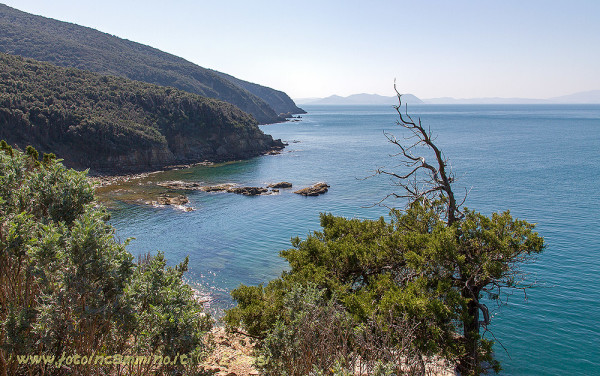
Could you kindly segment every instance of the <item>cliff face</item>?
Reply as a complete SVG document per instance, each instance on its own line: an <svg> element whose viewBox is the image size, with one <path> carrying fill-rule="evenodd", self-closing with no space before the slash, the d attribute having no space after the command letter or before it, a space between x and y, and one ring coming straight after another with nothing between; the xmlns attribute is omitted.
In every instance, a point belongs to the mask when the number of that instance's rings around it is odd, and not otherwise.
<svg viewBox="0 0 600 376"><path fill-rule="evenodd" d="M255 117L261 123L270 123L283 120L277 115L281 112L296 112L297 108L291 99L282 107L271 98L287 94L262 86L260 91L249 90L247 85L254 85L201 67L183 59L148 46L119 38L90 28L33 15L0 4L0 52L23 56L65 67L73 67L107 75L114 75L164 86L171 86L192 93L229 102ZM267 102L271 102L278 108L276 110Z"/></svg>
<svg viewBox="0 0 600 376"><path fill-rule="evenodd" d="M107 175L153 171L176 165L189 164L205 161L211 161L215 162L232 160L245 159L261 155L268 151L283 148L284 144L279 140L274 140L270 135L266 135L261 132L254 132L251 136L234 133L222 138L209 141L203 138L188 138L181 134L173 137L167 145L154 145L143 148L135 148L122 152L111 152L100 158L91 155L84 150L74 150L70 148L61 147L55 148L59 156L65 159L64 163L68 166L81 170L89 168L92 175ZM21 143L21 149L25 144Z"/></svg>
<svg viewBox="0 0 600 376"><path fill-rule="evenodd" d="M255 119L231 104L173 89L110 76L103 76L72 68L64 68L19 57L0 53L0 139L23 148L30 144L42 152L52 152L63 158L66 166L81 169L90 168L93 173L123 173L149 171L175 164L184 164L205 161L219 161L252 157L283 146L280 140L274 140L259 129Z"/></svg>

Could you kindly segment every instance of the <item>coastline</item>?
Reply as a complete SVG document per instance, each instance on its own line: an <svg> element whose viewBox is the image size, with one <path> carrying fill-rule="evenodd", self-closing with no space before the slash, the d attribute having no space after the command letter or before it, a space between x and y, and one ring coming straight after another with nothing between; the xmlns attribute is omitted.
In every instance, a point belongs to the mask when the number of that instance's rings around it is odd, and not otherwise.
<svg viewBox="0 0 600 376"><path fill-rule="evenodd" d="M148 177L155 174L163 172L185 169L200 166L210 166L218 163L240 161L266 155L278 155L288 144L282 141L281 145L276 145L265 151L247 158L217 158L210 160L207 159L199 162L195 162L187 164L183 164L171 165L156 169L151 169L147 171L143 171L131 173L118 173L120 172L113 173L109 172L105 173L94 171L88 172L88 179L93 183L95 188L105 187L127 182L129 181Z"/></svg>
<svg viewBox="0 0 600 376"><path fill-rule="evenodd" d="M133 180L145 178L158 173L189 168L202 165L207 166L213 165L220 162L205 161L189 164L167 166L161 169L144 172L127 174L97 174L88 174L88 180L92 182L95 188L105 187L127 182Z"/></svg>

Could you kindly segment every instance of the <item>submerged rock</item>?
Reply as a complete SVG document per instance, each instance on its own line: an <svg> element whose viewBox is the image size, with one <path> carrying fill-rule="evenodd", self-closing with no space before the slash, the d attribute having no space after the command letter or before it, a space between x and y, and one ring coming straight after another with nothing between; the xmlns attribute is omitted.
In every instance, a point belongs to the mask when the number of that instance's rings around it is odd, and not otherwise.
<svg viewBox="0 0 600 376"><path fill-rule="evenodd" d="M172 189L198 190L202 189L204 187L199 183L195 182L173 181L166 181L164 182L160 182L156 184L159 185L159 186Z"/></svg>
<svg viewBox="0 0 600 376"><path fill-rule="evenodd" d="M170 206L176 209L181 210L184 212L190 212L196 210L196 209L190 206L186 206L189 202L188 198L183 195L173 196L161 195L154 201L145 201L145 204L150 205L157 207L161 207Z"/></svg>
<svg viewBox="0 0 600 376"><path fill-rule="evenodd" d="M323 194L327 192L329 187L330 187L327 183L321 182L319 182L310 187L304 188L296 191L293 193L299 194L305 196L317 196Z"/></svg>
<svg viewBox="0 0 600 376"><path fill-rule="evenodd" d="M179 195L175 197L163 196L158 197L156 203L160 205L183 205L188 203L189 201L187 197L182 195Z"/></svg>

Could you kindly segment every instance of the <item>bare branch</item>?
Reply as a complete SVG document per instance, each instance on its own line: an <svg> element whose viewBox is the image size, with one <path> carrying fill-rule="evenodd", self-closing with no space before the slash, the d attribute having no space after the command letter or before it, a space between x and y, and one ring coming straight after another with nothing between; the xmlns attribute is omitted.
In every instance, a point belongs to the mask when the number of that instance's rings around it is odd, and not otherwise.
<svg viewBox="0 0 600 376"><path fill-rule="evenodd" d="M435 139L430 128L425 129L420 118L415 121L408 113L407 104L402 112L402 96L394 83L394 88L398 98L398 105L394 106L399 118L395 123L410 132L409 136L403 136L404 141L410 140L411 144L405 145L392 134L383 132L389 142L398 147L401 151L391 156L404 158L398 166L410 168L410 172L404 173L393 172L381 168L375 173L389 176L397 180L396 185L404 189L405 194L388 195L384 200L390 197L403 198L408 198L410 203L425 199L430 202L437 197L447 199L446 221L449 226L464 216L460 209L466 199L466 195L458 205L451 185L455 180L451 165L446 157L434 143ZM413 151L419 147L424 147L430 150L434 156L434 163L429 163L423 155L414 155ZM425 177L417 176L421 170Z"/></svg>

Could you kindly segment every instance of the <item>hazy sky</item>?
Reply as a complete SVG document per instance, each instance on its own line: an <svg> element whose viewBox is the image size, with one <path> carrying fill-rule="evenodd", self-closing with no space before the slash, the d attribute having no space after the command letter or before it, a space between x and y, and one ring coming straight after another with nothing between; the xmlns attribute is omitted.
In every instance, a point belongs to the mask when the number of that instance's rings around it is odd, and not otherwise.
<svg viewBox="0 0 600 376"><path fill-rule="evenodd" d="M516 97L545 98L600 88L600 0L539 1L535 0L461 1L409 1L347 0L343 1L311 0L295 1L227 0L223 1L85 0L4 0L5 4L24 11L82 25L161 49L203 66L284 91L294 98L327 96L332 94L347 95L364 92L393 96L393 82L396 78L400 92L414 94L422 98L449 96L460 98L471 97Z"/></svg>

